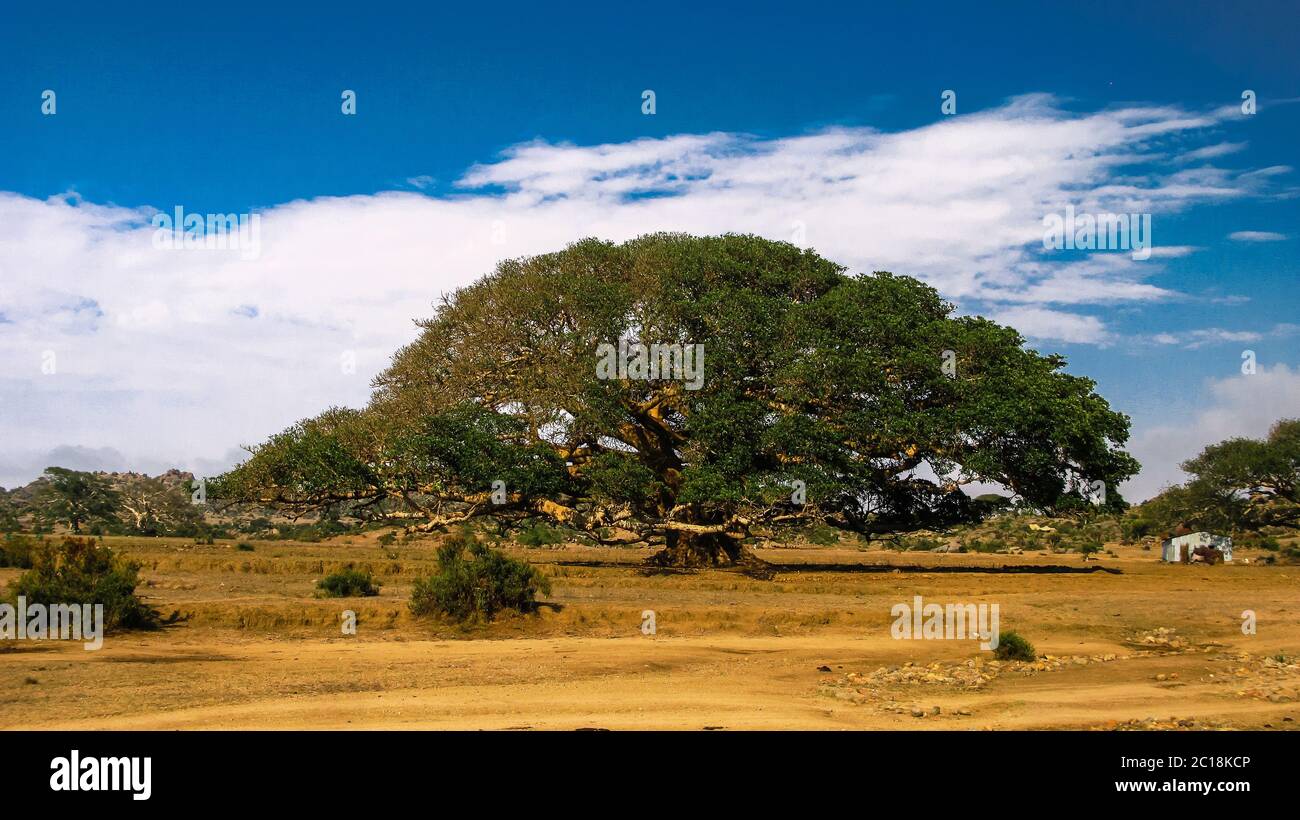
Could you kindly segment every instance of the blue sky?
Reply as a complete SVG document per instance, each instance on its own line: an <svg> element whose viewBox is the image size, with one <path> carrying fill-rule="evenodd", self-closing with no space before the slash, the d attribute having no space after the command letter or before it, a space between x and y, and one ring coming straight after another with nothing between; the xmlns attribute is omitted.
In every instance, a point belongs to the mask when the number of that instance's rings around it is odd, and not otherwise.
<svg viewBox="0 0 1300 820"><path fill-rule="evenodd" d="M1170 466L1218 436L1263 433L1272 417L1300 414L1297 155L1300 133L1300 17L1293 4L1100 3L1081 10L1042 3L963 8L962 4L571 4L562 11L525 3L442 9L431 5L234 4L202 18L175 10L127 15L92 4L10 10L0 36L0 218L0 309L1 485L29 479L53 456L84 466L223 468L233 450L327 404L364 402L367 381L441 292L486 271L497 257L555 248L589 233L616 238L665 226L785 235L800 223L811 246L855 269L883 266L930 280L961 307L1021 327L1036 348L1061 352L1134 422L1136 452L1149 465L1136 496L1178 475ZM1041 253L1031 239L1039 217L1073 197L1096 206L1135 203L1152 213L1156 259L1127 264L1117 254ZM181 206L190 213L263 213L267 252L254 262L138 254L149 212ZM846 192L816 177L848 153L860 185ZM460 239L499 224L509 239L467 245ZM1257 93L1258 114L1232 116L1244 88ZM357 91L357 116L340 114L341 90ZM956 117L939 112L943 89L957 92ZM57 92L57 114L41 115L42 90ZM656 114L641 114L642 90L656 91ZM1256 351L1258 372L1240 373L1244 349ZM718 184L683 187L683 169ZM56 374L39 369L46 351L60 357ZM989 175L944 187L971 167ZM360 291L339 282L348 276L374 285ZM647 195L672 201L639 208ZM355 371L336 366L350 352Z"/></svg>

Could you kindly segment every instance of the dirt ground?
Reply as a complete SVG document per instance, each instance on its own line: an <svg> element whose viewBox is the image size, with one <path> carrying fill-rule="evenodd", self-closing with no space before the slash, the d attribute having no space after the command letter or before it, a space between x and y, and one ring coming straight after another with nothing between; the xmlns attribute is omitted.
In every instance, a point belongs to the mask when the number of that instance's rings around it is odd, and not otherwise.
<svg viewBox="0 0 1300 820"><path fill-rule="evenodd" d="M729 572L647 574L639 565L648 551L569 548L514 550L550 575L554 589L540 613L467 628L412 618L405 608L413 580L434 565L434 542L382 547L367 536L319 544L255 541L251 553L226 542L204 547L180 539L106 539L143 565L141 592L160 610L185 614L184 622L158 631L110 635L98 652L72 642L6 642L0 649L0 728L215 729L255 728L726 729L1298 728L1300 697L1300 566L1264 566L1248 551L1227 567L1163 565L1156 553L1129 546L1085 564L1078 555L931 554L841 549L770 549L759 555L783 568L771 581ZM972 640L894 640L890 608L917 595L929 603L998 603L1001 628L1018 631L1044 656L1034 662L996 662ZM314 598L314 581L349 562L371 570L384 585L378 598ZM357 635L342 635L341 617L347 608L357 613ZM1242 634L1242 611L1256 612L1257 635ZM642 617L654 612L655 635L642 634ZM19 573L0 569L0 584Z"/></svg>

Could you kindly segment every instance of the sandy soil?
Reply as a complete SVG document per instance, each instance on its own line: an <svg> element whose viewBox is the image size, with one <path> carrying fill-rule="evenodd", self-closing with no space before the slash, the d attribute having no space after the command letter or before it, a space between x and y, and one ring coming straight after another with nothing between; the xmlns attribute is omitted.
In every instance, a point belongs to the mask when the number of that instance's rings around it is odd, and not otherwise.
<svg viewBox="0 0 1300 820"><path fill-rule="evenodd" d="M165 611L180 610L189 620L161 631L110 636L99 652L60 642L10 644L0 651L0 728L264 728L719 729L1296 728L1300 710L1300 567L1248 564L1214 567L1167 566L1135 547L1084 566L1077 555L945 555L837 550L769 550L762 556L791 568L767 582L728 572L646 575L637 564L645 552L575 548L518 551L553 577L554 590L542 612L469 629L411 618L405 608L411 581L433 565L432 543L382 548L368 540L322 544L255 542L255 552L175 541L119 539L114 545L143 563L149 601ZM971 640L892 640L890 607L917 595L936 603L998 603L1002 629L1015 629L1047 657L1035 663L996 663ZM370 568L386 585L375 599L314 599L313 581L349 560ZM347 608L358 614L358 634L342 636L339 615ZM1258 634L1242 635L1241 612L1256 611ZM657 634L641 634L642 611L654 610Z"/></svg>

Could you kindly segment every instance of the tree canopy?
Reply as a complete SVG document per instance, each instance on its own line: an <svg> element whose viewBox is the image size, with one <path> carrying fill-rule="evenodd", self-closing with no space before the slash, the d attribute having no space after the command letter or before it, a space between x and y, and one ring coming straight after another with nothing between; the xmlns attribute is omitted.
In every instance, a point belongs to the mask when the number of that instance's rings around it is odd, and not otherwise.
<svg viewBox="0 0 1300 820"><path fill-rule="evenodd" d="M479 516L550 519L604 542L665 541L658 560L684 566L741 561L743 539L815 521L870 534L942 525L976 514L962 486L977 482L1002 484L1026 504L1046 509L1088 502L1090 489L1104 487L1107 507L1124 505L1115 487L1138 469L1123 449L1130 422L1094 392L1094 381L1063 372L1064 359L1027 349L1017 331L979 317L960 316L929 285L889 272L855 276L809 250L752 236L655 234L620 244L586 239L555 253L502 261L490 275L445 297L414 342L398 351L365 409L332 408L268 439L245 463L210 484L210 497L310 511L344 508L353 515L391 518L428 530ZM618 349L619 367L609 368L609 350Z"/></svg>
<svg viewBox="0 0 1300 820"><path fill-rule="evenodd" d="M121 496L105 478L91 473L76 471L60 467L48 467L43 475L44 482L36 494L33 504L37 517L49 523L66 523L75 532L80 532L82 524L110 519L115 516Z"/></svg>
<svg viewBox="0 0 1300 820"><path fill-rule="evenodd" d="M1180 467L1192 477L1183 484L1165 489L1160 495L1142 505L1137 514L1170 529L1200 529L1236 532L1256 531L1271 527L1300 529L1300 419L1287 419L1276 422L1265 439L1232 438L1205 448L1198 456L1183 463Z"/></svg>

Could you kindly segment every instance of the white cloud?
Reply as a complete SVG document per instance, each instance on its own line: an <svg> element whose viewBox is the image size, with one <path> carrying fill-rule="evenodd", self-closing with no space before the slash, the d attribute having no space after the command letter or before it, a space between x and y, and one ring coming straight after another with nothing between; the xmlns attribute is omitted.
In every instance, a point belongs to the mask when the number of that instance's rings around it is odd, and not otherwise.
<svg viewBox="0 0 1300 820"><path fill-rule="evenodd" d="M1201 249L1195 246L1159 246L1151 249L1151 256L1155 258L1181 258L1192 254Z"/></svg>
<svg viewBox="0 0 1300 820"><path fill-rule="evenodd" d="M1239 231L1229 234L1229 238L1235 241L1252 242L1262 242L1283 241L1287 239L1286 235L1281 233L1261 231Z"/></svg>
<svg viewBox="0 0 1300 820"><path fill-rule="evenodd" d="M1247 147L1247 143L1231 143L1223 142L1193 150L1181 155L1179 159L1183 161L1196 161L1220 157L1243 150Z"/></svg>
<svg viewBox="0 0 1300 820"><path fill-rule="evenodd" d="M1215 344L1234 343L1252 343L1271 338L1288 338L1300 331L1300 326L1292 323L1278 323L1265 330L1230 330L1216 327L1198 328L1183 332L1163 332L1147 337L1153 343L1163 345L1180 345L1191 351Z"/></svg>
<svg viewBox="0 0 1300 820"><path fill-rule="evenodd" d="M169 213L179 202L131 208L85 202L74 196L43 200L0 194L0 431L37 456L63 445L117 449L129 463L188 466L226 462L231 446L252 443L331 404L364 404L371 379L416 332L411 319L430 316L440 295L484 275L502 258L548 251L587 235L619 241L661 229L711 235L731 231L806 241L824 255L859 271L886 269L922 277L956 302L973 303L1037 339L1106 344L1110 333L1101 318L1062 308L1169 299L1177 294L1146 281L1161 270L1159 261L1136 262L1123 252L1063 258L1042 250L1043 216L1072 204L1082 211L1154 213L1157 237L1160 215L1260 193L1274 172L1244 174L1206 167L1132 177L1132 166L1164 159L1169 136L1193 137L1231 114L1149 106L1070 115L1039 94L897 134L847 127L770 141L740 134L697 134L589 147L532 142L469 170L454 197L405 192L293 201L261 211L261 253L253 260L232 251L154 249L148 220L155 207ZM54 354L55 372L46 375L47 352Z"/></svg>
<svg viewBox="0 0 1300 820"><path fill-rule="evenodd" d="M1017 328L1024 335L1032 339L1056 340L1068 343L1097 344L1108 342L1108 335L1101 320L1095 317L1036 307L1015 307L995 312L989 318L999 323Z"/></svg>
<svg viewBox="0 0 1300 820"><path fill-rule="evenodd" d="M1166 486L1186 481L1188 477L1178 468L1178 464L1197 455L1205 446L1238 436L1257 438L1264 437L1278 419L1300 417L1300 372L1280 364L1272 368L1260 368L1256 373L1212 380L1206 386L1203 407L1188 424L1153 427L1133 437L1128 450L1144 465L1141 473L1120 489L1126 499L1133 501L1146 499Z"/></svg>

